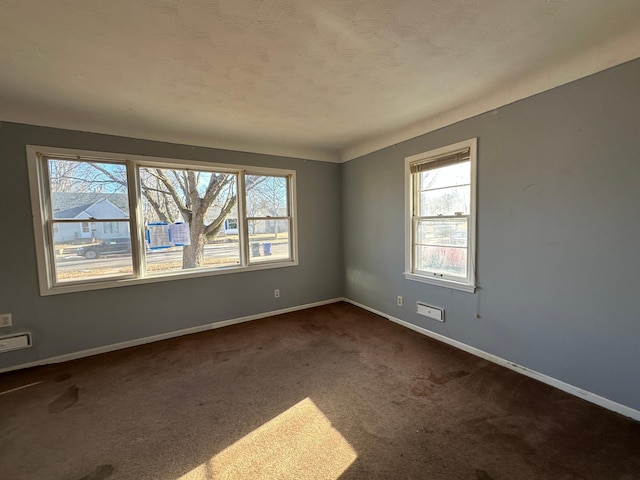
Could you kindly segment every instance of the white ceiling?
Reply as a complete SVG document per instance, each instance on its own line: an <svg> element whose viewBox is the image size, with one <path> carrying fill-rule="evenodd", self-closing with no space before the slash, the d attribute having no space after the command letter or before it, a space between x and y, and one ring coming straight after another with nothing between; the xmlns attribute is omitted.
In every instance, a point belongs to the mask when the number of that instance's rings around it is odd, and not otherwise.
<svg viewBox="0 0 640 480"><path fill-rule="evenodd" d="M331 161L346 160L501 106L640 56L640 0L0 0L0 120L141 138Z"/></svg>

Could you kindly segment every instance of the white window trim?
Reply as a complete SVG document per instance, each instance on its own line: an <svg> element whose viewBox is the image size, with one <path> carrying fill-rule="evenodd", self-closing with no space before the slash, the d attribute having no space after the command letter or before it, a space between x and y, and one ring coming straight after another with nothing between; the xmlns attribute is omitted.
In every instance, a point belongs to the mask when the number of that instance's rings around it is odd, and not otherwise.
<svg viewBox="0 0 640 480"><path fill-rule="evenodd" d="M37 263L40 294L44 296L160 282L269 269L295 266L299 265L298 256L296 177L296 170L280 169L243 165L211 163L200 161L93 151L33 145L27 145L26 149ZM108 280L89 281L66 285L54 285L52 271L53 242L47 238L48 233L44 223L44 212L50 200L46 193L44 173L39 166L40 156L52 156L79 157L89 160L101 160L134 161L140 165L162 165L166 168L202 167L203 169L229 173L243 173L257 175L285 176L289 178L289 210L291 219L290 228L290 259L262 262L255 264L248 264L248 255L242 259L243 265L165 273L147 277L127 277ZM139 233L130 231L132 244L141 242ZM240 194L237 201L240 210L245 200ZM137 264L135 256L138 249L133 249L134 263L134 272ZM139 186L135 184L129 187L139 191ZM241 257L245 254L241 251Z"/></svg>
<svg viewBox="0 0 640 480"><path fill-rule="evenodd" d="M474 138L411 156L405 158L405 268L404 275L406 279L468 292L474 293L476 289L476 235L477 201L477 137ZM413 228L412 219L414 203L413 184L413 178L410 168L411 164L458 151L469 147L470 153L471 175L469 230L468 240L469 244L469 276L468 281L459 281L443 278L436 278L414 272L413 265L413 257L414 253L413 244Z"/></svg>

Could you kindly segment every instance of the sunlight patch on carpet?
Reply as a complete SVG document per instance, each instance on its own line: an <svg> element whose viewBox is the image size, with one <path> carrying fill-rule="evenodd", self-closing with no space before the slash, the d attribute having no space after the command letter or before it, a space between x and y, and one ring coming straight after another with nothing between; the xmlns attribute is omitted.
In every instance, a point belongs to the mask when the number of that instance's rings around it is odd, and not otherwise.
<svg viewBox="0 0 640 480"><path fill-rule="evenodd" d="M257 479L336 480L357 458L356 452L331 423L311 399L306 398L241 439L182 477L177 480L205 480Z"/></svg>

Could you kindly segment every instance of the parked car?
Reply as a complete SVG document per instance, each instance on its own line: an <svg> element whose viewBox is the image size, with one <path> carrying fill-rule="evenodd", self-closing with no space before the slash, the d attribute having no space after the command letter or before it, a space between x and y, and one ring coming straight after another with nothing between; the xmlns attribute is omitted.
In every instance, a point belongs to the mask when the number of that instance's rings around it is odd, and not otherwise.
<svg viewBox="0 0 640 480"><path fill-rule="evenodd" d="M88 259L94 259L100 257L101 255L131 253L131 243L130 238L118 238L114 239L104 240L97 244L93 244L81 247L76 250L76 254L84 257Z"/></svg>

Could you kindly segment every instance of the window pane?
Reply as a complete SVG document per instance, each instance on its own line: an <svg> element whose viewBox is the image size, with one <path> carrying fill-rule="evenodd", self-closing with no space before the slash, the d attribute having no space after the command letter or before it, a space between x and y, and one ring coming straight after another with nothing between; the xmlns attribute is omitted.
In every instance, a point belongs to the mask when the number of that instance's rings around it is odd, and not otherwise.
<svg viewBox="0 0 640 480"><path fill-rule="evenodd" d="M289 236L289 220L249 220L248 222L250 249L250 263L287 259L291 258Z"/></svg>
<svg viewBox="0 0 640 480"><path fill-rule="evenodd" d="M185 259L185 247L173 247L165 249L151 250L147 249L146 254L147 271L149 275L160 274L170 272L182 271L188 259ZM235 241L229 241L228 243L215 241L204 246L203 257L202 262L196 267L205 268L210 268L240 265L239 244L236 237Z"/></svg>
<svg viewBox="0 0 640 480"><path fill-rule="evenodd" d="M120 232L120 222L103 222L102 224L103 232L105 236L109 236L118 235Z"/></svg>
<svg viewBox="0 0 640 480"><path fill-rule="evenodd" d="M420 173L418 190L423 190L441 188L451 186L470 185L471 170L469 161L435 169Z"/></svg>
<svg viewBox="0 0 640 480"><path fill-rule="evenodd" d="M420 200L418 216L456 215L457 214L468 215L470 210L470 186L456 187L446 188L430 191L424 191L420 192Z"/></svg>
<svg viewBox="0 0 640 480"><path fill-rule="evenodd" d="M432 219L419 219L418 224L415 242L416 244L436 246L450 246L467 247L467 216L462 218Z"/></svg>
<svg viewBox="0 0 640 480"><path fill-rule="evenodd" d="M101 279L112 277L130 276L133 272L131 249L131 242L128 230L128 222L118 222L121 233L117 237L102 239L91 238L87 239L76 239L72 241L59 241L54 243L56 281L60 283L76 281ZM58 228L58 235L70 238L82 230L82 222L66 222L64 223L54 223ZM97 230L103 225L91 222L91 225L98 225Z"/></svg>
<svg viewBox="0 0 640 480"><path fill-rule="evenodd" d="M289 216L288 207L288 183L286 177L249 175L245 176L247 196L246 208L248 217L285 217Z"/></svg>
<svg viewBox="0 0 640 480"><path fill-rule="evenodd" d="M142 167L139 169L142 195L143 218L146 225L153 223L162 222L169 224L183 222L189 225L190 237L189 245L146 251L147 272L151 274L179 271L185 269L237 265L240 261L240 251L237 233L237 221L234 228L230 228L237 217L236 174L180 169Z"/></svg>
<svg viewBox="0 0 640 480"><path fill-rule="evenodd" d="M467 249L465 248L434 246L416 245L415 259L416 269L418 270L464 278L467 278Z"/></svg>
<svg viewBox="0 0 640 480"><path fill-rule="evenodd" d="M51 193L52 215L54 219L116 219L129 217L129 209L127 191L126 166L122 164L117 164L70 160L48 159L49 183Z"/></svg>

